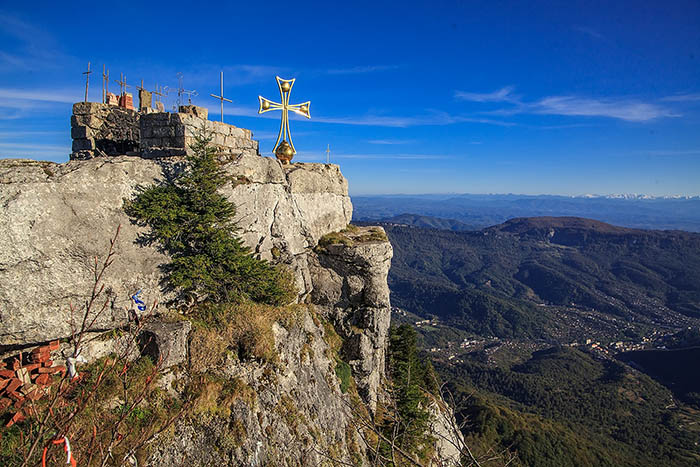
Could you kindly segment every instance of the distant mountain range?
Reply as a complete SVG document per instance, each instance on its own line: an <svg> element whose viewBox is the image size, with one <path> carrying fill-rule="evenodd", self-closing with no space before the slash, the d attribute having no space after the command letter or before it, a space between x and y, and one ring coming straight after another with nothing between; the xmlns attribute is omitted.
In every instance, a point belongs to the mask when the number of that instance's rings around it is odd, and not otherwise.
<svg viewBox="0 0 700 467"><path fill-rule="evenodd" d="M459 195L396 195L356 196L352 198L354 209L353 220L360 221L390 220L397 216L406 214L439 218L461 223L449 228L455 230L477 229L499 224L513 218L544 216L570 216L588 218L626 227L646 229L700 231L700 197L653 197L645 195L610 195L606 196L586 195L582 197L514 195L482 195L463 194ZM422 221L414 225L424 226Z"/></svg>
<svg viewBox="0 0 700 467"><path fill-rule="evenodd" d="M591 336L603 336L611 339L642 334L652 328L677 329L700 322L700 234L678 231L655 231L625 228L589 219L568 217L515 218L502 224L477 231L456 231L429 229L400 225L394 222L383 223L395 251L389 281L393 304L421 316L437 316L447 324L482 335L545 339L564 343ZM453 225L423 217L405 216L396 218L436 225Z"/></svg>

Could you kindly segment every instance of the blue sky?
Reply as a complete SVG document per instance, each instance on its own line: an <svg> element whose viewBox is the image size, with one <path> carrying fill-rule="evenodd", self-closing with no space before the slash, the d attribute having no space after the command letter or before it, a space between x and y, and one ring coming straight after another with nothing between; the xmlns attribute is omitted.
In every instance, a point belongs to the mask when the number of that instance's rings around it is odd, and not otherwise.
<svg viewBox="0 0 700 467"><path fill-rule="evenodd" d="M219 91L219 70L225 73L225 95L234 101L225 108L225 122L253 130L264 155L270 155L278 132L278 111L257 116L257 95L279 100L274 77L297 78L291 96L292 104L311 100L311 120L295 118L291 123L298 161L324 162L326 145L331 145L331 161L339 164L350 185L351 194L404 193L518 193L531 194L642 193L656 195L700 195L700 1L629 2L591 1L541 2L454 1L408 2L170 2L161 4L74 2L3 2L0 6L0 157L25 157L62 162L69 158L71 104L84 98L84 71L89 60L98 72L105 63L113 79L124 73L130 84L177 86L176 72L183 72L185 88L199 91L192 103L209 107L212 120L218 118L219 104L208 94ZM100 101L100 72L91 79L90 100Z"/></svg>

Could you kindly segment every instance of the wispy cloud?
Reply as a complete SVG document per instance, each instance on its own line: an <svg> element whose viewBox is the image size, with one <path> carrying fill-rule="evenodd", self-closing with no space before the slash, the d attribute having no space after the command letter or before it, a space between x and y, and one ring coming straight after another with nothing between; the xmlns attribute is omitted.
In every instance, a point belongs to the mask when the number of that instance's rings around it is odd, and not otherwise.
<svg viewBox="0 0 700 467"><path fill-rule="evenodd" d="M653 156L665 156L669 157L682 156L700 156L700 149L674 150L654 149L656 150L649 150L641 151L642 153Z"/></svg>
<svg viewBox="0 0 700 467"><path fill-rule="evenodd" d="M57 48L54 39L43 30L4 11L0 11L0 23L2 27L0 31L0 39L3 43L3 51L0 51L0 72L15 71L31 71L52 69L66 64L67 59L72 61L72 57L67 56Z"/></svg>
<svg viewBox="0 0 700 467"><path fill-rule="evenodd" d="M336 154L331 157L338 159L388 159L411 160L426 160L449 159L453 157L442 154Z"/></svg>
<svg viewBox="0 0 700 467"><path fill-rule="evenodd" d="M56 161L66 161L71 151L72 147L52 144L33 144L11 143L0 143L0 158L37 158L50 159Z"/></svg>
<svg viewBox="0 0 700 467"><path fill-rule="evenodd" d="M365 66L357 66L346 68L342 68L330 69L326 70L326 74L360 74L378 72L396 69L399 68L397 65L369 65Z"/></svg>
<svg viewBox="0 0 700 467"><path fill-rule="evenodd" d="M13 88L0 88L0 105L4 105L6 100L19 101L52 102L65 103L73 103L80 99L81 94L78 88L70 90L66 89L58 90L54 89L36 90L28 90Z"/></svg>
<svg viewBox="0 0 700 467"><path fill-rule="evenodd" d="M486 118L478 118L449 114L445 112L432 110L427 112L428 114L424 116L413 116L409 117L395 116L369 115L354 117L319 117L314 120L318 122L352 125L392 127L402 128L417 126L433 126L448 125L458 123L478 123L502 126L513 126L514 123L498 120Z"/></svg>
<svg viewBox="0 0 700 467"><path fill-rule="evenodd" d="M519 102L519 97L512 94L514 87L510 86L506 86L496 91L488 93L478 93L459 91L454 92L457 99L475 102Z"/></svg>
<svg viewBox="0 0 700 467"><path fill-rule="evenodd" d="M371 144L384 145L394 145L413 144L417 142L417 140L409 139L401 140L403 139L382 139L378 140L368 140L367 142Z"/></svg>
<svg viewBox="0 0 700 467"><path fill-rule="evenodd" d="M527 112L539 114L598 117L605 117L637 122L643 122L664 117L676 117L680 115L664 107L655 104L632 100L601 100L568 96L550 96L533 103L524 105Z"/></svg>
<svg viewBox="0 0 700 467"><path fill-rule="evenodd" d="M669 96L664 97L659 100L667 102L696 102L700 101L700 93L688 93L684 94L680 94Z"/></svg>
<svg viewBox="0 0 700 467"><path fill-rule="evenodd" d="M573 26L573 30L584 34L596 39L604 39L606 38L602 34L595 30L589 27L581 26Z"/></svg>
<svg viewBox="0 0 700 467"><path fill-rule="evenodd" d="M640 100L620 98L597 99L574 96L548 96L535 101L523 101L520 96L514 95L512 87L505 87L490 93L477 93L458 91L454 95L459 100L484 103L505 103L512 104L511 107L482 112L484 114L499 115L533 114L596 117L604 117L636 122L644 122L665 117L676 117L681 116L665 106Z"/></svg>

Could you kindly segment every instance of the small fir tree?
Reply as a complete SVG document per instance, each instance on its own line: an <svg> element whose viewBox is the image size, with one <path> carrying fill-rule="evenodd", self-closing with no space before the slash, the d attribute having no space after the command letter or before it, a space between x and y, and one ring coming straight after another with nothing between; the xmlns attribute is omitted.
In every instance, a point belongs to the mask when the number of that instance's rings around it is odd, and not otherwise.
<svg viewBox="0 0 700 467"><path fill-rule="evenodd" d="M163 267L166 277L166 289L177 291L178 302L193 305L200 302L219 303L233 303L247 300L274 305L288 304L296 294L290 273L263 260L257 260L235 235L237 229L234 223L235 206L217 191L230 180L217 161L215 149L209 145L211 137L200 131L191 147L193 155L187 157L187 167L170 182L144 188L133 200L125 201L125 211L138 225L150 227L151 232L141 237L145 244L158 244L171 258L171 262Z"/></svg>
<svg viewBox="0 0 700 467"><path fill-rule="evenodd" d="M393 407L388 407L389 412L382 427L382 431L388 439L395 439L396 445L405 451L413 454L422 459L429 455L434 440L429 433L430 425L430 413L428 409L430 400L426 392L435 387L434 371L429 363L427 365L419 358L415 331L408 323L390 329L388 358L391 381L390 388L393 400ZM390 454L392 447L388 443L384 443L379 447L385 457L392 458Z"/></svg>

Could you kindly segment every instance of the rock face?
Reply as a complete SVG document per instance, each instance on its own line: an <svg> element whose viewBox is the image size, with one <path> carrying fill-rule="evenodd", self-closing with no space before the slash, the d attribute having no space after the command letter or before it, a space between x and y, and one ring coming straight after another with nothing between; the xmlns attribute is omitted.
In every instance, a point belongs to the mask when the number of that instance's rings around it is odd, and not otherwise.
<svg viewBox="0 0 700 467"><path fill-rule="evenodd" d="M156 444L146 465L154 466L177 465L200 465L301 466L333 464L328 462L329 457L351 465L363 465L363 456L360 450L361 441L354 427L350 406L340 390L340 383L333 370L335 364L326 342L328 338L321 324L307 312L299 324L288 329L275 325L273 329L280 363L273 371L258 364L231 362L220 376L237 382L238 395L227 408L219 407L210 411L201 410L197 419L178 421L173 435Z"/></svg>
<svg viewBox="0 0 700 467"><path fill-rule="evenodd" d="M57 164L22 160L0 160L0 275L0 345L26 345L71 335L69 303L73 303L79 310L90 290L95 256L104 259L111 239L121 224L114 262L106 272L104 281L110 300L106 310L96 322L94 329L111 329L125 324L133 304L129 297L139 289L143 291L141 297L148 304L168 301L159 285L162 278L159 268L168 259L154 248L137 246L136 239L140 232L122 211L123 200L133 196L137 187L163 179L165 173L174 170L175 161L158 161L123 156ZM284 170L277 160L242 154L225 167L240 181L227 187L224 194L237 206L237 219L243 241L262 257L284 261L295 271L302 300L313 288L307 264L309 251L323 234L345 227L350 220L352 211L345 180L336 166L322 166L311 164ZM316 192L308 181L322 178L323 182Z"/></svg>
<svg viewBox="0 0 700 467"><path fill-rule="evenodd" d="M356 241L351 245L337 244L318 249L318 256L312 257L311 270L313 285L312 300L334 324L337 331L344 339L342 354L352 369L360 394L373 410L376 406L378 391L381 381L385 374L385 364L387 341L391 310L387 277L393 252L390 244L386 241ZM360 228L356 235L349 235L350 240L361 237L366 229ZM381 228L372 227L382 232Z"/></svg>

